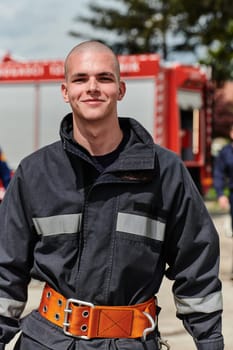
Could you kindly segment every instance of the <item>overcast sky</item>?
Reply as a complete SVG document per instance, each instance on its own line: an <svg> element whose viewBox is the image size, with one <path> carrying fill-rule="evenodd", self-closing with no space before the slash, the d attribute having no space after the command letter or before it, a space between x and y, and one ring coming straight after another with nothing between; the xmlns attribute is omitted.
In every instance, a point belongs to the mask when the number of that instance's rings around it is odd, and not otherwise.
<svg viewBox="0 0 233 350"><path fill-rule="evenodd" d="M8 50L14 58L30 60L33 59L63 59L72 47L83 40L71 37L67 33L69 30L78 28L78 24L73 20L77 15L81 13L87 12L87 8L88 0L42 0L38 1L26 0L0 0L0 59Z"/></svg>
<svg viewBox="0 0 233 350"><path fill-rule="evenodd" d="M0 60L8 51L15 60L43 60L64 59L67 54L73 46L82 41L82 39L73 38L67 34L69 30L74 29L78 30L78 24L73 20L77 15L86 13L89 0L42 0L38 1L26 0L0 0ZM34 87L29 84L25 86L19 85L0 86L0 146L4 149L10 165L14 168L22 157L32 152L34 148L35 122L35 94ZM48 143L59 137L59 127L60 121L64 115L69 110L68 105L64 103L61 96L59 84L41 87L40 100L40 120L39 131L40 146Z"/></svg>
<svg viewBox="0 0 233 350"><path fill-rule="evenodd" d="M77 15L84 14L88 14L88 5L92 0L42 0L38 1L26 0L0 0L0 60L8 50L13 58L20 60L47 59L64 59L67 54L73 46L84 40L81 38L75 38L68 35L68 30L74 30L84 32L89 32L92 34L98 33L91 28L74 20ZM101 4L105 7L110 4L122 8L122 4L112 0L95 0L96 3ZM114 33L105 32L101 32L101 37L111 37ZM188 61L195 59L193 56L185 55L185 60ZM183 53L181 57L177 56L176 59L184 61Z"/></svg>

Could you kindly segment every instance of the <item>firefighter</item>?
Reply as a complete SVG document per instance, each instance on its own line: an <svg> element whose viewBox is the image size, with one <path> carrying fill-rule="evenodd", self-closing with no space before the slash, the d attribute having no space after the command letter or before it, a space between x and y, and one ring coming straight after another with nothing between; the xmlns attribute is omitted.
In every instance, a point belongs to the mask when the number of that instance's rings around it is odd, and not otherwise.
<svg viewBox="0 0 233 350"><path fill-rule="evenodd" d="M155 144L146 130L132 118L122 118L117 116L117 104L124 98L126 87L120 76L119 62L111 49L99 42L89 40L74 47L65 59L65 79L61 87L64 101L71 106L72 113L65 116L61 123L60 134L61 140L39 150L23 159L15 173L0 209L1 230L0 235L0 350L4 349L5 345L20 328L22 332L14 349L21 350L109 349L158 350L163 346L157 325L159 290L164 275L174 281L173 292L178 315L193 338L197 348L203 350L223 350L223 339L221 328L222 300L221 283L219 279L219 242L218 235L204 204L183 163L175 154ZM38 308L21 320L20 316L27 300L27 289L31 278L46 282Z"/></svg>
<svg viewBox="0 0 233 350"><path fill-rule="evenodd" d="M5 193L5 191L10 181L11 177L11 171L9 167L5 156L0 147L0 203Z"/></svg>

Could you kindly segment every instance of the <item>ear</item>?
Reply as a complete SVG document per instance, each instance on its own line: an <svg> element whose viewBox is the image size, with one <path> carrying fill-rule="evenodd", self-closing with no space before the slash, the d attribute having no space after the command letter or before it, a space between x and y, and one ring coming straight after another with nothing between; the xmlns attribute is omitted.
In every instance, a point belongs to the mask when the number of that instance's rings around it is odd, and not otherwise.
<svg viewBox="0 0 233 350"><path fill-rule="evenodd" d="M67 103L69 103L69 98L68 94L67 83L65 82L64 81L61 85L61 90L63 97L64 101Z"/></svg>
<svg viewBox="0 0 233 350"><path fill-rule="evenodd" d="M124 81L120 81L119 88L119 92L118 99L119 101L122 100L126 92L126 85Z"/></svg>

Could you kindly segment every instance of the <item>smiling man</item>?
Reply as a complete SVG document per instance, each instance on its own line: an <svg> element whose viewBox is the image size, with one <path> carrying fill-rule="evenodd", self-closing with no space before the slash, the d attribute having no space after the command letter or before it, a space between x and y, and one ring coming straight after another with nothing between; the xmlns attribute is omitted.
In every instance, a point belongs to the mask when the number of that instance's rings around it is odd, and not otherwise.
<svg viewBox="0 0 233 350"><path fill-rule="evenodd" d="M120 118L117 112L117 103L124 97L126 89L125 84L120 78L120 71L117 58L109 47L95 41L89 41L74 47L65 60L65 79L61 87L64 100L70 104L72 111L61 121L60 140L43 148L22 160L11 182L0 209L0 350L4 349L7 343L20 328L22 333L14 348L18 350L76 350L106 349L111 350L158 350L167 344L161 340L157 320L160 308L158 304L160 284L165 276L174 281L173 290L177 313L199 350L223 350L223 340L221 329L222 297L219 276L219 241L217 233L200 195L182 161L173 153L155 144L152 138L144 128L132 118ZM20 317L27 300L27 289L31 278L46 282L39 307L20 321Z"/></svg>
<svg viewBox="0 0 233 350"><path fill-rule="evenodd" d="M66 82L62 84L62 91L65 102L70 103L73 112L74 136L75 140L86 148L93 155L100 155L108 153L114 150L119 144L123 136L117 116L117 102L123 98L125 93L125 83L120 80L120 75L119 64L114 54L107 48L97 43L92 42L84 46L75 47L68 56L65 63L65 72Z"/></svg>

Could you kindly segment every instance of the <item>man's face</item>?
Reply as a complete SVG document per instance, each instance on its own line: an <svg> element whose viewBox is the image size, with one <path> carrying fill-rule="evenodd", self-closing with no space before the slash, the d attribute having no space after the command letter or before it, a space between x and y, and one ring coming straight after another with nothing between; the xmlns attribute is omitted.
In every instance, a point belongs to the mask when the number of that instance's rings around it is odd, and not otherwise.
<svg viewBox="0 0 233 350"><path fill-rule="evenodd" d="M68 60L66 82L62 84L62 91L65 102L70 103L74 116L79 119L83 119L91 121L96 121L117 116L117 101L123 98L125 91L125 87L124 83L119 81L119 79L114 59L110 52L97 52L89 51L91 50L72 54L71 55Z"/></svg>

